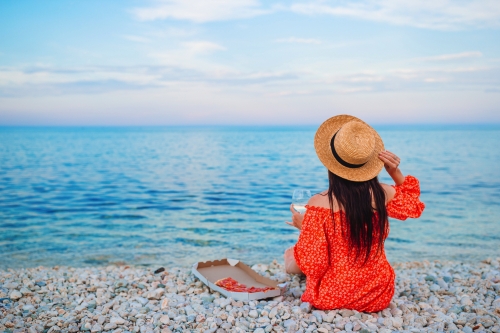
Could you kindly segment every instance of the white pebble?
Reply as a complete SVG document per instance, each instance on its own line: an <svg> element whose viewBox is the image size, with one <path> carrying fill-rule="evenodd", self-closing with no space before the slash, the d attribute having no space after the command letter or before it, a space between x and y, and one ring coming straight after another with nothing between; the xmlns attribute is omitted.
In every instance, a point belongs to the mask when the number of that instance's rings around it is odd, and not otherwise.
<svg viewBox="0 0 500 333"><path fill-rule="evenodd" d="M14 300L18 300L18 299L22 298L23 295L21 294L22 293L16 290L13 290L10 294L10 296L9 297Z"/></svg>
<svg viewBox="0 0 500 333"><path fill-rule="evenodd" d="M125 321L123 318L119 317L111 317L110 322L110 323L114 323L118 325L122 325L126 322Z"/></svg>
<svg viewBox="0 0 500 333"><path fill-rule="evenodd" d="M248 317L249 316L253 318L257 318L258 316L258 312L256 310L252 310L248 313Z"/></svg>

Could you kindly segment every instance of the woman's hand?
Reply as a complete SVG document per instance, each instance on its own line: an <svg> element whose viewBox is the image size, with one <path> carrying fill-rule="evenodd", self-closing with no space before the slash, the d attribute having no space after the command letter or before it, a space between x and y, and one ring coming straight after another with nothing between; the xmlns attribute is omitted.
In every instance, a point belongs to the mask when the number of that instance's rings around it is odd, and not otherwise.
<svg viewBox="0 0 500 333"><path fill-rule="evenodd" d="M394 181L396 185L401 185L404 181L404 177L402 173L399 168L400 160L398 156L393 153L389 151L384 151L380 153L379 154L379 159L383 161L385 169Z"/></svg>
<svg viewBox="0 0 500 333"><path fill-rule="evenodd" d="M383 151L379 153L379 159L383 161L384 162L384 166L389 175L393 174L398 168L398 167L400 163L400 158L393 153L389 151Z"/></svg>
<svg viewBox="0 0 500 333"><path fill-rule="evenodd" d="M292 213L292 222L286 221L285 223L292 226L297 228L297 229L301 230L302 224L304 217L304 215L300 213L293 208L293 204L289 206Z"/></svg>

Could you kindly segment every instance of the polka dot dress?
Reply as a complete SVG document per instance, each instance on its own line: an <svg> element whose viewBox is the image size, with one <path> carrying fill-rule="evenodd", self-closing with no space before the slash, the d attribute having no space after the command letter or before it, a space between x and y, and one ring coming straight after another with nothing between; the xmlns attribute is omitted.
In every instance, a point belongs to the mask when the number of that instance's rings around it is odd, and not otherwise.
<svg viewBox="0 0 500 333"><path fill-rule="evenodd" d="M362 265L362 260L354 261L354 253L349 254L348 240L343 237L347 230L347 223L344 212L335 212L333 224L330 209L313 206L307 206L300 235L297 243L294 248L294 256L298 266L306 276L306 289L302 297L302 301L311 303L316 308L325 310L343 308L366 312L376 312L386 308L389 304L394 294L395 273L386 258L385 251L377 253L375 244L366 263ZM394 198L387 206L387 212L390 217L402 220L419 217L426 206L419 200L420 189L418 180L412 176L406 176L403 184L394 187L396 191Z"/></svg>

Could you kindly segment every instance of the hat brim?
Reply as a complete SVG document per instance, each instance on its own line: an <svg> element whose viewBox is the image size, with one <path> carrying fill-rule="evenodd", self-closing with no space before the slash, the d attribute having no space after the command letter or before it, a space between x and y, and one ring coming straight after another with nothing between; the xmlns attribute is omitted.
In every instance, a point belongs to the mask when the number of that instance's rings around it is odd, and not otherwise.
<svg viewBox="0 0 500 333"><path fill-rule="evenodd" d="M321 124L316 133L314 141L315 150L321 162L328 170L342 178L358 182L370 180L378 175L385 164L378 157L379 153L384 151L384 144L379 134L370 126L357 117L346 115L339 115L330 118ZM375 147L372 155L365 165L358 168L349 168L339 163L333 155L330 144L333 137L342 126L351 121L355 121L360 122L368 126L373 133L375 140Z"/></svg>

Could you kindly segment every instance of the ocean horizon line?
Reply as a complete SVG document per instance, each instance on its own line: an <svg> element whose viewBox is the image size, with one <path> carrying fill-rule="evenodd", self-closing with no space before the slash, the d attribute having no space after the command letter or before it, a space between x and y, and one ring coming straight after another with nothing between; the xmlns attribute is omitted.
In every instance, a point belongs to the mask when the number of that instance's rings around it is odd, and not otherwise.
<svg viewBox="0 0 500 333"><path fill-rule="evenodd" d="M72 130L77 129L86 130L98 129L107 130L105 129L117 130L121 129L125 130L130 129L142 130L183 129L200 129L217 130L232 129L267 130L271 129L278 130L284 130L289 129L293 130L302 129L306 130L317 129L321 123L316 124L247 124L189 124L159 125L0 125L0 130L25 129L33 129L40 130L49 129ZM369 124L377 130L410 130L414 129L419 130L468 130L473 129L500 130L500 123L382 123L376 124Z"/></svg>

